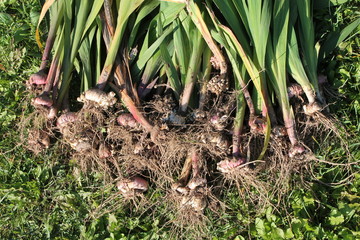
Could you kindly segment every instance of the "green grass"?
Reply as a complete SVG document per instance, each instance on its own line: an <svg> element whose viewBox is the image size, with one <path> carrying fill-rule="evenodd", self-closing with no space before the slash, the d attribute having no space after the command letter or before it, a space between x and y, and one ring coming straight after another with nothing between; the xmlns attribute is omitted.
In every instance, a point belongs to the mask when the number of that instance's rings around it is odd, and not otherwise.
<svg viewBox="0 0 360 240"><path fill-rule="evenodd" d="M40 10L39 2L22 0L14 1L9 0L0 2L0 55L3 56L0 61L0 171L0 239L170 239L169 227L162 227L167 220L167 213L163 207L156 208L156 214L151 214L152 208L139 215L140 210L125 208L93 218L94 211L99 208L106 198L113 195L116 191L113 187L104 187L103 176L74 174L77 168L68 156L61 155L56 145L51 149L38 156L34 156L28 152L19 144L19 136L16 126L22 113L29 111L28 104L21 103L25 95L24 83L30 74L37 71L41 54L35 42L34 35L37 17ZM293 176L291 191L286 200L287 205L281 210L269 208L255 216L256 210L248 203L242 201L234 191L229 190L225 195L229 207L220 217L209 213L209 239L360 239L360 177L358 164L350 167L338 166L325 163L317 163L313 165L315 172L315 178L305 173ZM323 67L331 86L330 90L339 95L329 99L331 110L352 135L349 145L355 159L360 159L360 88L359 37L354 36L344 43L328 57ZM356 1L350 1L346 5L319 13L317 20L319 33L326 33L329 29L336 28L352 21L357 15L356 11L348 11ZM328 143L324 145L317 153L320 159L340 163L344 163L349 161L340 145ZM161 193L149 192L154 201L161 200ZM115 200L104 207L103 211L117 204ZM315 180L316 179L329 184L325 185ZM332 184L339 182L343 184Z"/></svg>

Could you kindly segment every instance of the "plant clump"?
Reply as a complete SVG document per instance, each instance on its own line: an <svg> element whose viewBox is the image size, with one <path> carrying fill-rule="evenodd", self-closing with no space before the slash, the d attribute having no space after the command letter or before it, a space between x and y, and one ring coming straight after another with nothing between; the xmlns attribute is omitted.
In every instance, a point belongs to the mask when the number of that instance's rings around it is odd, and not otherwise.
<svg viewBox="0 0 360 240"><path fill-rule="evenodd" d="M305 165L297 164L312 155L311 133L305 129L322 124L332 124L324 110L326 103L318 77L318 63L310 0L299 1L273 0L233 1L210 0L203 4L193 0L173 1L140 0L136 1L85 1L75 0L71 1L55 1L44 6L43 11L50 13L50 25L39 72L31 75L28 83L33 99L34 113L32 122L41 117L34 129L28 131L28 148L37 154L50 148L55 138L66 145L83 171L100 173L117 189L116 193L127 199L135 199L148 194L152 188L162 190L173 204L177 214L188 214L202 220L207 208L223 196L221 192L215 198L212 189L224 186L236 186L242 194L252 192L251 197L255 204L269 203L268 196L286 187L287 182L280 182ZM333 124L327 130L336 129Z"/></svg>

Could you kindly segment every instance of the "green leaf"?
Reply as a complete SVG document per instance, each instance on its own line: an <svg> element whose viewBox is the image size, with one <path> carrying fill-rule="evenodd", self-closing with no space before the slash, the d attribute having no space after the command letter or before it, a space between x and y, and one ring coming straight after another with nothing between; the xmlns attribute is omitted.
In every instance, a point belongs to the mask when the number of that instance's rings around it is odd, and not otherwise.
<svg viewBox="0 0 360 240"><path fill-rule="evenodd" d="M266 217L269 222L273 222L276 221L276 217L272 212L272 207L268 207L266 211Z"/></svg>
<svg viewBox="0 0 360 240"><path fill-rule="evenodd" d="M343 202L339 202L338 204L338 208L342 215L343 214L348 219L352 217L355 213L357 209L356 208L356 207L350 204L345 203ZM359 207L358 208L359 210Z"/></svg>
<svg viewBox="0 0 360 240"><path fill-rule="evenodd" d="M285 232L285 235L284 235L286 239L293 239L295 236L293 233L291 228L287 228Z"/></svg>
<svg viewBox="0 0 360 240"><path fill-rule="evenodd" d="M13 20L10 14L5 13L1 12L0 15L0 24L6 25L10 25L13 21Z"/></svg>
<svg viewBox="0 0 360 240"><path fill-rule="evenodd" d="M181 91L181 82L180 80L174 64L171 58L168 48L163 44L160 47L161 54L165 67L166 71L166 75L167 75L171 86L174 90L176 99L179 99Z"/></svg>
<svg viewBox="0 0 360 240"><path fill-rule="evenodd" d="M304 196L303 199L305 206L314 206L315 201L313 197L308 197Z"/></svg>
<svg viewBox="0 0 360 240"><path fill-rule="evenodd" d="M315 0L317 1L313 1L314 7L313 5L314 9L327 8L338 5L348 2L348 0Z"/></svg>
<svg viewBox="0 0 360 240"><path fill-rule="evenodd" d="M360 234L358 233L357 233L348 229L344 227L339 233L338 235L342 237L341 239L348 240L356 239L356 236Z"/></svg>
<svg viewBox="0 0 360 240"><path fill-rule="evenodd" d="M64 26L65 30L64 37L65 35L64 46L65 51L64 64L64 69L62 82L57 102L58 107L62 102L69 88L71 80L71 75L75 59L77 55L79 50L84 29L86 20L91 6L88 1L81 0L75 0L73 1L64 1L65 5L65 24ZM73 17L75 17L74 21L75 21L73 29L71 23ZM77 8L77 12L73 15L72 8Z"/></svg>
<svg viewBox="0 0 360 240"><path fill-rule="evenodd" d="M297 219L293 219L291 222L291 228L293 232L297 237L302 236L302 232L301 230L303 226L303 222L301 220Z"/></svg>
<svg viewBox="0 0 360 240"><path fill-rule="evenodd" d="M287 69L289 73L294 79L296 81L301 85L308 99L309 103L311 103L315 102L315 97L314 88L310 82L308 78L302 62L299 53L299 48L296 35L295 30L293 26L290 26L289 29L288 55L287 58Z"/></svg>
<svg viewBox="0 0 360 240"><path fill-rule="evenodd" d="M243 236L239 235L235 237L234 240L245 240L245 238Z"/></svg>
<svg viewBox="0 0 360 240"><path fill-rule="evenodd" d="M117 22L114 35L108 50L108 53L99 79L97 84L105 84L109 77L116 57L119 50L120 45L122 42L127 24L127 22L131 14L135 12L138 7L142 4L144 0L131 0L133 1L121 0L118 9L118 13Z"/></svg>
<svg viewBox="0 0 360 240"><path fill-rule="evenodd" d="M333 209L330 214L330 217L328 218L331 226L332 224L333 226L342 224L345 220L344 215L341 214L337 209Z"/></svg>
<svg viewBox="0 0 360 240"><path fill-rule="evenodd" d="M160 3L157 1L146 1L141 7L138 13L137 13L135 22L130 35L128 45L130 47L132 47L138 32L139 27L142 25L142 20L152 12Z"/></svg>
<svg viewBox="0 0 360 240"><path fill-rule="evenodd" d="M108 219L108 229L111 233L112 232L116 231L116 229L118 222L115 215L113 214L109 214Z"/></svg>
<svg viewBox="0 0 360 240"><path fill-rule="evenodd" d="M214 1L218 8L221 12L233 31L235 35L243 45L243 47L246 53L250 53L250 46L246 43L248 42L248 38L246 35L245 29L243 23L242 25L243 20L245 23L245 27L248 27L247 21L243 9L239 4L241 4L241 1L233 1L214 0ZM239 20L241 16L242 21L239 21Z"/></svg>
<svg viewBox="0 0 360 240"><path fill-rule="evenodd" d="M168 27L156 41L147 49L145 50L143 54L139 55L139 59L135 64L135 68L142 70L144 67L147 62L159 48L162 43L169 34L173 32L172 28Z"/></svg>
<svg viewBox="0 0 360 240"><path fill-rule="evenodd" d="M307 73L308 77L310 81L314 87L316 94L320 102L324 104L324 100L320 91L319 86L317 73L318 61L318 53L316 49L315 42L315 34L311 3L313 1L307 0L296 0L298 10L299 18L299 37L300 35L299 41L301 45L303 57L304 67Z"/></svg>
<svg viewBox="0 0 360 240"><path fill-rule="evenodd" d="M104 0L95 0L93 3L92 8L90 12L86 21L85 27L83 33L82 37L83 39L87 31L94 22L99 13L100 9L101 9L104 2Z"/></svg>
<svg viewBox="0 0 360 240"><path fill-rule="evenodd" d="M263 220L259 218L256 218L255 221L255 227L257 231L257 232L261 237L265 237L266 235L266 233L265 224Z"/></svg>
<svg viewBox="0 0 360 240"><path fill-rule="evenodd" d="M360 29L359 30L360 22L360 18L358 18L358 19L354 21L340 31L331 32L328 36L324 43L322 45L320 49L319 56L319 62L320 62L333 50L342 42L352 33L357 29L354 35L359 33Z"/></svg>
<svg viewBox="0 0 360 240"><path fill-rule="evenodd" d="M189 54L190 50L189 48L190 44L190 40L187 35L185 31L184 27L181 23L180 19L176 19L173 24L174 32L174 45L176 46L175 51L178 63L179 63L180 72L182 76L182 78L186 78L185 77L188 67L190 57Z"/></svg>
<svg viewBox="0 0 360 240"><path fill-rule="evenodd" d="M30 17L31 23L33 26L36 26L40 16L40 13L37 11L33 9L32 9L30 13Z"/></svg>
<svg viewBox="0 0 360 240"><path fill-rule="evenodd" d="M14 42L17 43L22 41L28 38L29 37L29 33L30 27L26 24L24 25L22 25L14 34Z"/></svg>
<svg viewBox="0 0 360 240"><path fill-rule="evenodd" d="M272 230L272 234L271 232L272 239L285 239L285 235L284 231L280 228L277 227L275 223L273 223L271 224Z"/></svg>

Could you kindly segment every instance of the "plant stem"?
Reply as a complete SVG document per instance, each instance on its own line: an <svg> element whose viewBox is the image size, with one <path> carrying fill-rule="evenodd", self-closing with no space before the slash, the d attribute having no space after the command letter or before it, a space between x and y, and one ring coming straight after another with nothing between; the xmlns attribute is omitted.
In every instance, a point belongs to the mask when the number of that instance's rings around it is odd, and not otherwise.
<svg viewBox="0 0 360 240"><path fill-rule="evenodd" d="M245 113L245 103L244 98L242 94L239 94L238 98L237 96L237 110L236 115L234 120L233 139L233 143L232 141L233 147L233 156L238 157L240 157L242 153L242 151L240 149L241 134L243 126L244 119Z"/></svg>
<svg viewBox="0 0 360 240"><path fill-rule="evenodd" d="M181 173L179 177L178 182L183 185L186 185L190 176L192 167L192 156L189 155L186 159L183 166Z"/></svg>
<svg viewBox="0 0 360 240"><path fill-rule="evenodd" d="M61 73L62 65L63 64L59 63L56 70L54 79L52 89L52 97L54 102L56 102L57 101L58 89L59 82Z"/></svg>
<svg viewBox="0 0 360 240"><path fill-rule="evenodd" d="M103 27L103 37L106 47L106 48L109 52L109 49L111 44L111 40L113 37L114 32L113 31L114 29L112 17L106 16L106 12L110 12L112 10L110 9L105 9L111 7L111 5L107 5L104 5L104 11L101 12L100 17L104 26ZM133 99L136 104L140 104L140 100L137 93L136 89L133 86L130 76L128 78L124 77L117 79L123 81L119 83L119 85L126 88L127 92L128 95ZM102 90L103 90L106 85L106 82L101 83L101 82L98 82L97 87ZM120 58L116 55L115 61L116 65L121 65L120 62L121 64ZM125 60L127 68L125 71L131 72L128 68L127 61ZM122 57L125 59L128 59L128 55L127 57L126 54ZM127 79L127 81L124 80ZM100 77L99 80L100 81Z"/></svg>
<svg viewBox="0 0 360 240"><path fill-rule="evenodd" d="M192 20L201 33L209 48L210 48L214 55L220 67L220 77L222 78L226 78L227 70L227 66L226 61L221 51L214 41L209 30L205 21L198 6L193 0L189 0L188 2L187 0L187 10Z"/></svg>
<svg viewBox="0 0 360 240"><path fill-rule="evenodd" d="M98 88L102 89L106 83L110 75L117 55L120 45L122 42L123 37L129 16L142 4L143 0L135 0L133 1L123 0L119 2L118 10L118 14L117 23L113 37L110 45L108 50L108 54L106 58L104 66L98 81Z"/></svg>
<svg viewBox="0 0 360 240"><path fill-rule="evenodd" d="M44 88L44 92L50 93L49 92L52 90L58 67L59 61L59 56L55 56L51 64L48 74L45 87Z"/></svg>
<svg viewBox="0 0 360 240"><path fill-rule="evenodd" d="M44 51L42 55L42 61L40 66L40 70L41 70L45 69L48 63L51 52L56 36L57 31L61 21L61 18L63 14L63 5L61 2L57 4L52 6L53 19L52 17L51 21ZM57 5L60 4L60 6Z"/></svg>
<svg viewBox="0 0 360 240"><path fill-rule="evenodd" d="M195 42L192 49L193 49L191 56L185 81L185 85L182 96L180 102L180 112L185 113L189 104L192 93L198 74L200 67L201 61L201 57L203 53L204 46L204 42L199 32L195 29L194 32L194 40Z"/></svg>
<svg viewBox="0 0 360 240"><path fill-rule="evenodd" d="M193 178L195 178L199 176L200 175L199 158L197 153L195 149L193 149L191 155L192 164Z"/></svg>

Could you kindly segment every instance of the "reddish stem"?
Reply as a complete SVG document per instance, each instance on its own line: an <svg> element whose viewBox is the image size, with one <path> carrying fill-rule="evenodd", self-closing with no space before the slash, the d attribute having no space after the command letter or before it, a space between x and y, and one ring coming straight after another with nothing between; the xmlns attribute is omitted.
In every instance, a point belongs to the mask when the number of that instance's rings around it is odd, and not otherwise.
<svg viewBox="0 0 360 240"><path fill-rule="evenodd" d="M52 93L53 101L56 102L57 102L58 88L61 72L62 64L57 64L57 66L55 76L53 82Z"/></svg>
<svg viewBox="0 0 360 240"><path fill-rule="evenodd" d="M284 124L286 128L289 139L292 145L296 145L298 142L298 140L295 131L295 124L294 119L290 118L291 114L288 110L285 110L286 112L283 112ZM284 109L282 110L284 111Z"/></svg>
<svg viewBox="0 0 360 240"><path fill-rule="evenodd" d="M199 176L200 172L199 164L199 160L196 150L193 150L191 156L192 162L193 176L194 178Z"/></svg>
<svg viewBox="0 0 360 240"><path fill-rule="evenodd" d="M48 93L52 90L58 67L59 58L56 56L53 60L51 65L49 71L47 78L45 87L44 88L44 92L48 92Z"/></svg>
<svg viewBox="0 0 360 240"><path fill-rule="evenodd" d="M57 20L56 18L52 25L51 23L50 26L48 36L46 42L45 48L42 57L42 61L40 66L40 70L45 69L48 63L55 39L56 35L57 27Z"/></svg>
<svg viewBox="0 0 360 240"><path fill-rule="evenodd" d="M119 94L121 99L125 105L126 107L133 116L137 122L138 122L144 127L146 131L150 132L151 136L151 138L155 143L159 130L157 127L155 127L145 118L141 112L137 107L134 102L126 92L124 89L120 89L119 87L112 83L108 83L110 86L112 88ZM118 77L119 76L115 77L118 78Z"/></svg>

